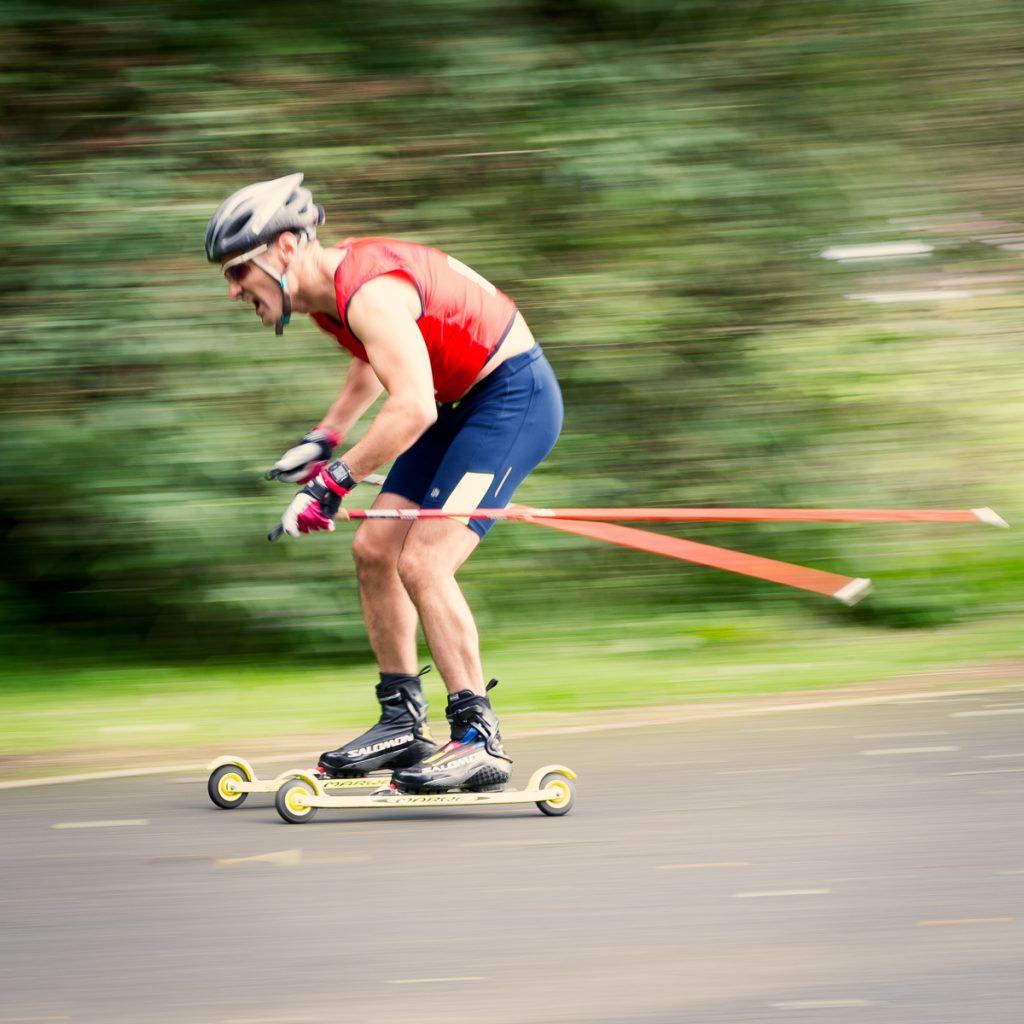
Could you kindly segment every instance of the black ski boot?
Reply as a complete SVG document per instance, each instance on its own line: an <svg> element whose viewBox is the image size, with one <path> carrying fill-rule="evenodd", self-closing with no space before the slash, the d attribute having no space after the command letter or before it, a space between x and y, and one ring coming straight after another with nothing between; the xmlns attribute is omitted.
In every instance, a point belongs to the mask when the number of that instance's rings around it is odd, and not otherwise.
<svg viewBox="0 0 1024 1024"><path fill-rule="evenodd" d="M366 732L338 749L323 753L320 758L320 768L327 776L339 778L363 776L374 770L409 767L439 750L429 733L427 722L427 705L418 676L394 676L376 686L376 692L382 711L379 721Z"/></svg>
<svg viewBox="0 0 1024 1024"><path fill-rule="evenodd" d="M512 760L503 751L498 721L487 696L477 695L468 689L449 695L446 715L451 727L451 741L438 751L414 766L395 771L391 784L401 792L440 792L456 789L475 791L499 789L510 779ZM488 691L498 683L492 679L487 686Z"/></svg>

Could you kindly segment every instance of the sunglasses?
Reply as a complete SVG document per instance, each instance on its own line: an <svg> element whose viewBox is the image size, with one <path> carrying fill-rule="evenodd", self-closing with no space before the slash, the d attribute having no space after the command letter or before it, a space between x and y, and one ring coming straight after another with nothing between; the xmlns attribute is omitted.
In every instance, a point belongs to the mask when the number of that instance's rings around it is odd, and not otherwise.
<svg viewBox="0 0 1024 1024"><path fill-rule="evenodd" d="M232 282L239 283L244 279L248 272L250 265L248 261L244 263L229 266L224 269L224 276Z"/></svg>
<svg viewBox="0 0 1024 1024"><path fill-rule="evenodd" d="M223 268L223 272L226 278L235 283L239 283L245 278L251 263L255 261L255 257L268 250L270 244L262 244L229 260Z"/></svg>

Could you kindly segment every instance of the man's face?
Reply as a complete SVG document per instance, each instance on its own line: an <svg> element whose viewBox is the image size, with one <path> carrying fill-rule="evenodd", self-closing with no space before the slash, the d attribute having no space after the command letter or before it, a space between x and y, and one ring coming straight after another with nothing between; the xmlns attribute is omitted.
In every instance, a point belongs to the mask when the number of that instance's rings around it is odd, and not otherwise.
<svg viewBox="0 0 1024 1024"><path fill-rule="evenodd" d="M250 302L266 327L275 325L282 315L282 299L280 286L274 279L251 260L226 268L224 272L228 285L229 299ZM272 248L267 252L263 253L259 259L273 266L277 265L277 255Z"/></svg>

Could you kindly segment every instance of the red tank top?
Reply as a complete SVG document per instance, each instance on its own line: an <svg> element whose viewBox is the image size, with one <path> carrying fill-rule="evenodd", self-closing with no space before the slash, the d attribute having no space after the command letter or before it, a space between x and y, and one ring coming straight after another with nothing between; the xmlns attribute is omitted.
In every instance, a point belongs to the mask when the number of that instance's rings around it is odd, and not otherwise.
<svg viewBox="0 0 1024 1024"><path fill-rule="evenodd" d="M452 402L462 397L510 330L517 311L511 299L465 265L438 250L418 244L380 237L348 238L337 247L347 251L335 274L335 289L340 319L323 312L313 312L311 318L354 356L368 362L365 348L348 326L348 305L362 284L381 275L400 273L413 283L419 292L422 311L417 323L427 348L436 396L440 402Z"/></svg>

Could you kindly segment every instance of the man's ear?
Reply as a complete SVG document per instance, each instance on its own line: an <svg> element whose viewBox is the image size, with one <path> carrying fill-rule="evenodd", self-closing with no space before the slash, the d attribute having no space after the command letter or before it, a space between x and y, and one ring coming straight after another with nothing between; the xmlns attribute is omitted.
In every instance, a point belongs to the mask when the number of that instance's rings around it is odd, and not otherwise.
<svg viewBox="0 0 1024 1024"><path fill-rule="evenodd" d="M289 230L279 235L275 242L275 246L279 254L287 263L295 256L298 246L297 236Z"/></svg>

